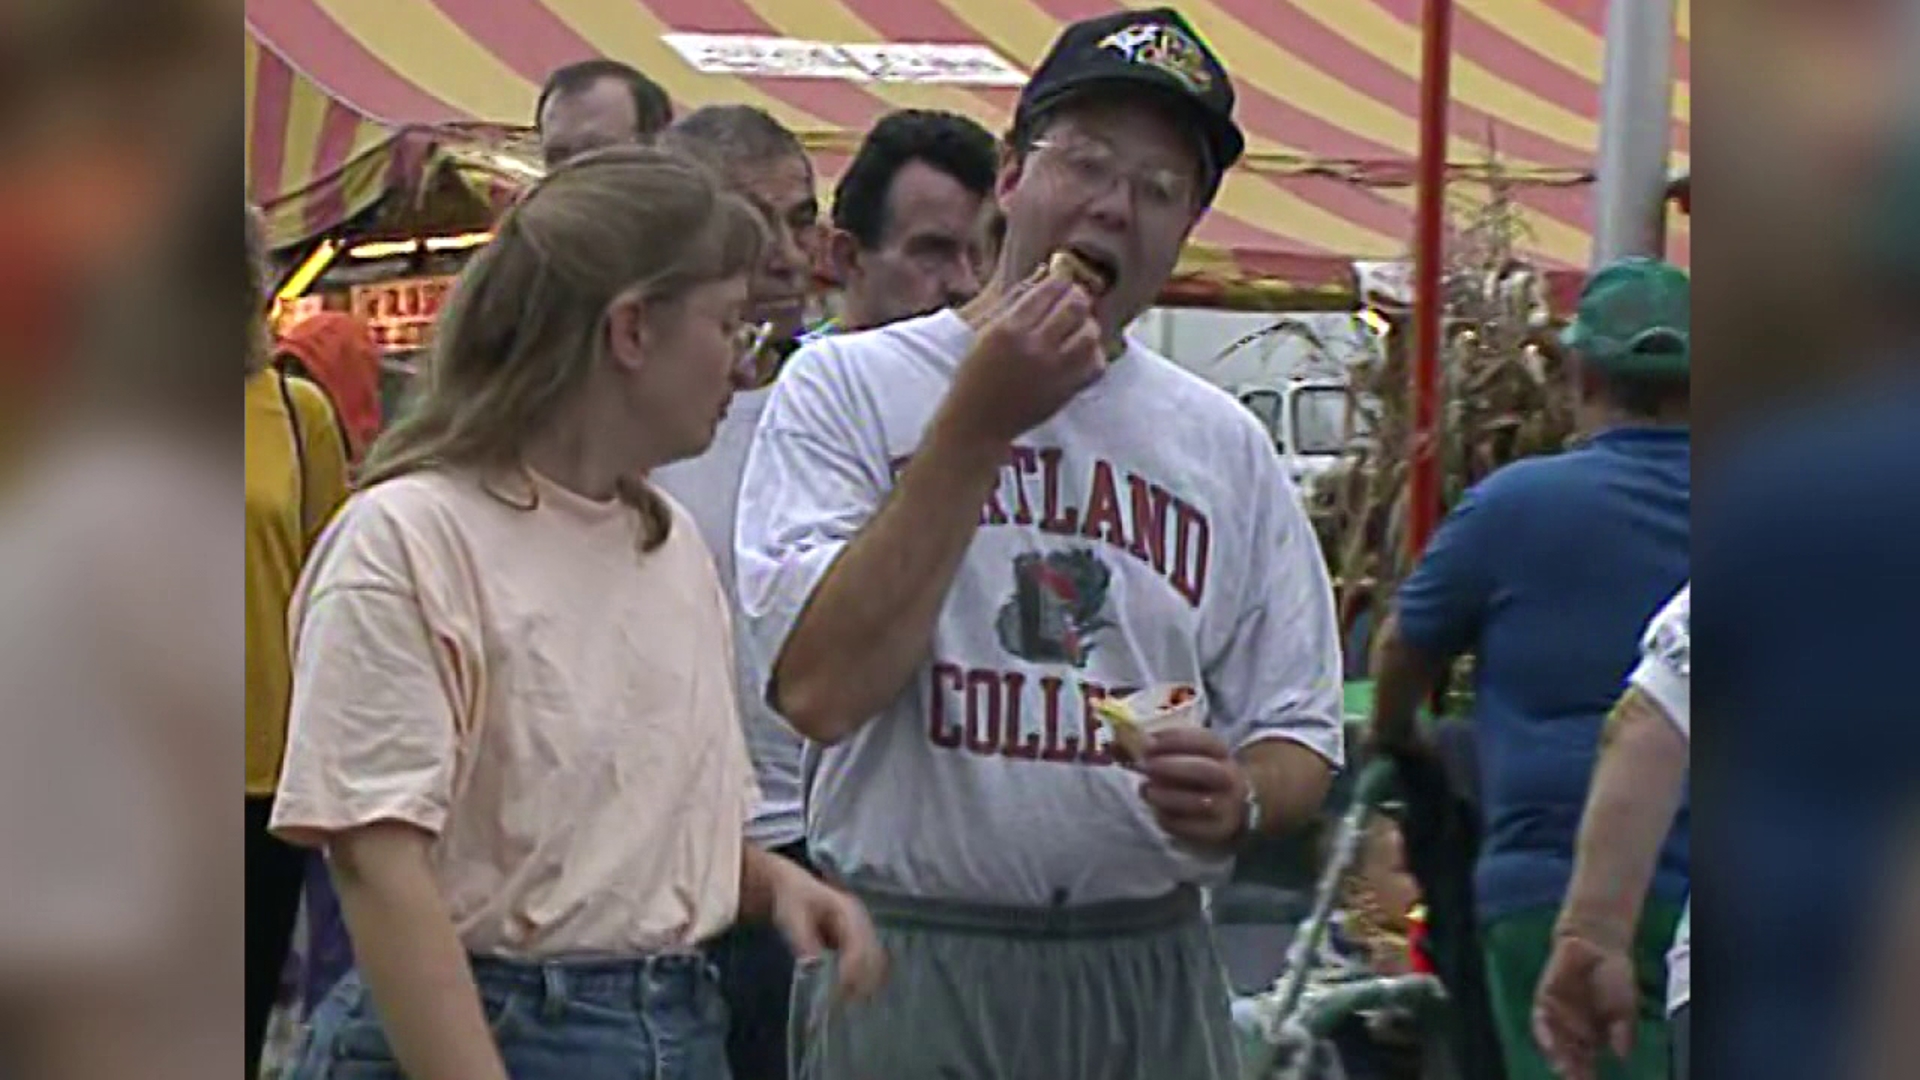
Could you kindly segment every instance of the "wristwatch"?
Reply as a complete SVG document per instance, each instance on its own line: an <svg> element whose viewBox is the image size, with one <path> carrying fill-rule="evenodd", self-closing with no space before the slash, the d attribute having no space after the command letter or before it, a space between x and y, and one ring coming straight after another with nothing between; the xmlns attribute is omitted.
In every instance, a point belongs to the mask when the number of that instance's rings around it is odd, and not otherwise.
<svg viewBox="0 0 1920 1080"><path fill-rule="evenodd" d="M1256 833L1263 822L1263 810L1257 787L1249 781L1243 801L1243 819L1235 837L1237 841L1244 840Z"/></svg>

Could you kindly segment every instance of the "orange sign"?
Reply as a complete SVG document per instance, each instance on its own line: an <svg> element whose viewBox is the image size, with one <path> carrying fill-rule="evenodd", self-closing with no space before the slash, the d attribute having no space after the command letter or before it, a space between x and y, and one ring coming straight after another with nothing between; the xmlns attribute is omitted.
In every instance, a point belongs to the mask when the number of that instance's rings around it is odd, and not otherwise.
<svg viewBox="0 0 1920 1080"><path fill-rule="evenodd" d="M325 310L324 298L314 293L295 297L276 297L270 316L270 325L275 336L281 336L292 327L308 318Z"/></svg>
<svg viewBox="0 0 1920 1080"><path fill-rule="evenodd" d="M436 276L354 286L351 291L351 311L369 327L376 342L385 351L410 351L425 348L431 338L431 328L455 279L451 276Z"/></svg>

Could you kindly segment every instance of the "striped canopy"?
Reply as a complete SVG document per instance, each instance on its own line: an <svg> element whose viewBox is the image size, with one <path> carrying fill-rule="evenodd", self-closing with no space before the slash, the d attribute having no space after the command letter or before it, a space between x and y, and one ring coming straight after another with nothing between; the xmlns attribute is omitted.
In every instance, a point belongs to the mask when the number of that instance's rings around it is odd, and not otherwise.
<svg viewBox="0 0 1920 1080"><path fill-rule="evenodd" d="M276 244L288 244L331 228L413 179L455 130L525 128L547 72L581 58L604 54L634 64L664 86L681 109L722 101L760 105L803 136L829 187L853 145L880 114L902 106L966 112L997 132L1010 120L1017 82L1067 21L1112 10L1109 0L247 0L246 40L250 194L268 210ZM1418 110L1421 0L1190 0L1177 4L1221 55L1240 89L1239 117L1251 142L1182 261L1181 279L1233 292L1349 291L1353 261L1405 259L1411 245ZM1549 271L1578 272L1588 261L1605 0L1456 0L1450 162L1465 191L1497 160L1527 214L1527 255ZM878 43L972 45L997 55L1002 72L877 63L860 46ZM1681 0L1671 167L1686 169L1689 128L1688 3ZM1669 226L1669 258L1689 262L1688 222L1676 213ZM730 48L688 43L687 35L753 35Z"/></svg>

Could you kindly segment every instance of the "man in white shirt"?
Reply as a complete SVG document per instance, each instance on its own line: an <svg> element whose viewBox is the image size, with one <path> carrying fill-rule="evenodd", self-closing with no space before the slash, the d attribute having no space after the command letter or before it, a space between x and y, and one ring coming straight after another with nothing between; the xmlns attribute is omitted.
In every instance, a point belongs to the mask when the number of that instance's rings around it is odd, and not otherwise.
<svg viewBox="0 0 1920 1080"><path fill-rule="evenodd" d="M1534 1026L1541 1049L1561 1076L1574 1080L1596 1076L1604 1050L1623 1060L1630 1053L1639 997L1631 954L1634 933L1661 844L1682 801L1689 769L1690 717L1690 586L1683 588L1652 621L1643 641L1643 657L1607 726L1579 838L1575 870L1555 932L1555 945L1536 996ZM1689 1065L1690 911L1682 918L1668 965L1668 1013L1673 1028L1674 1077L1685 1080Z"/></svg>
<svg viewBox="0 0 1920 1080"><path fill-rule="evenodd" d="M826 1080L1028 1076L1221 1080L1237 1075L1227 989L1199 903L1199 886L1225 880L1243 838L1296 825L1318 811L1341 755L1339 646L1327 573L1307 517L1269 438L1232 398L1122 334L1154 299L1242 145L1228 75L1177 12L1153 8L1084 21L1066 28L1022 94L995 192L1009 223L994 279L966 307L812 343L793 358L768 401L743 480L735 557L748 634L774 663L765 695L808 739L806 810L809 852L824 872L862 894L880 927L893 971L881 998L848 1008L832 1000L825 969L804 969L794 991L795 1075ZM1196 688L1204 725L1158 735L1137 768L1119 765L1090 704L1103 697L1170 682ZM1087 263L1084 278L1044 268L1060 249Z"/></svg>
<svg viewBox="0 0 1920 1080"><path fill-rule="evenodd" d="M666 130L663 145L706 163L727 185L757 205L773 236L750 287L750 321L767 323L774 338L761 373L763 382L777 375L777 357L789 351L801 325L807 276L817 254L818 214L811 164L799 140L769 114L749 106L723 105L697 109ZM729 1061L733 1080L786 1080L786 1026L793 960L785 940L762 924L741 924L718 939L708 952L719 970L729 1009ZM763 689L768 665L742 633L736 604L736 673L746 735L761 797L747 831L747 841L807 866L801 816L801 739L767 706ZM701 456L656 470L650 480L686 507L698 526L731 597L734 593L733 533L741 476L750 443L771 390L765 384L734 396L708 450Z"/></svg>

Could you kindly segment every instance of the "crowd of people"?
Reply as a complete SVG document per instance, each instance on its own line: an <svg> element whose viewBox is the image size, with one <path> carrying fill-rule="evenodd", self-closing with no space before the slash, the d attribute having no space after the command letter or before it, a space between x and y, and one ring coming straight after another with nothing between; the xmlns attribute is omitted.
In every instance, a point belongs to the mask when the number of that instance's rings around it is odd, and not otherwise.
<svg viewBox="0 0 1920 1080"><path fill-rule="evenodd" d="M450 296L411 402L384 426L366 393L371 344L336 319L250 342L248 372L248 1071L257 1071L304 882L325 852L308 919L341 918L352 950L327 959L286 1078L407 1075L419 1080L582 1078L1238 1077L1238 1045L1204 900L1249 842L1315 822L1347 760L1340 628L1319 543L1269 436L1237 400L1125 334L1163 289L1185 244L1245 147L1229 72L1183 17L1153 8L1071 23L1035 67L1003 139L963 116L911 109L878 120L839 179L824 224L807 148L773 117L749 105L707 105L684 115L639 71L602 59L557 71L534 108L548 170L503 217ZM1689 566L1689 282L1673 266L1636 258L1595 274L1568 331L1594 436L1572 452L1503 469L1462 498L1399 595L1378 643L1376 707L1361 754L1435 755L1418 713L1462 653L1476 657L1472 735L1483 827L1473 892L1475 945L1502 1060L1461 1063L1467 1075L1668 1077L1667 957L1688 891L1685 742ZM1172 684L1196 690L1199 722L1154 733L1140 758L1120 761L1094 703ZM1381 882L1405 878L1398 830L1375 834ZM810 323L818 267L837 281L835 314ZM1392 888L1395 926L1419 891Z"/></svg>

